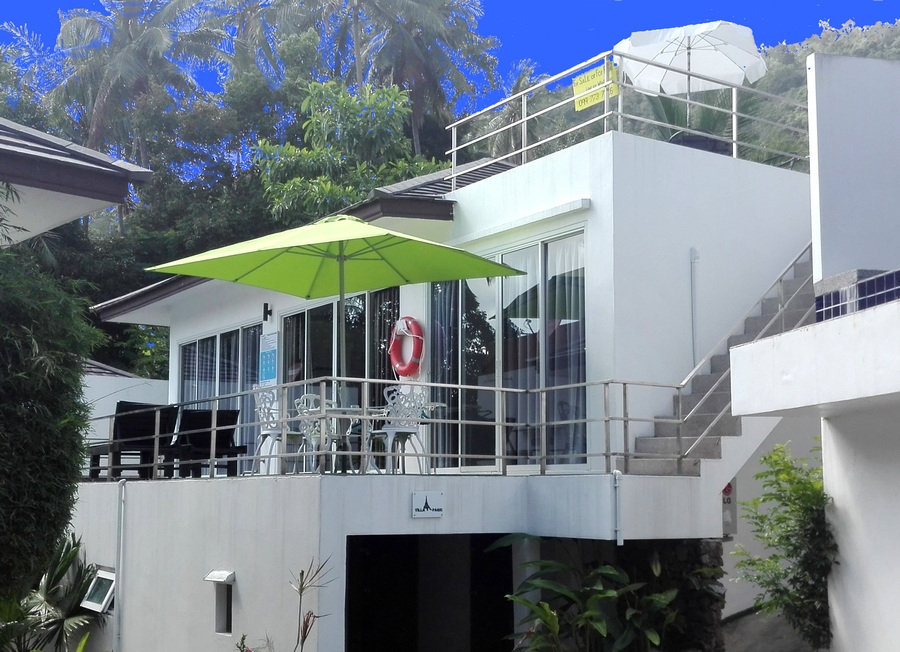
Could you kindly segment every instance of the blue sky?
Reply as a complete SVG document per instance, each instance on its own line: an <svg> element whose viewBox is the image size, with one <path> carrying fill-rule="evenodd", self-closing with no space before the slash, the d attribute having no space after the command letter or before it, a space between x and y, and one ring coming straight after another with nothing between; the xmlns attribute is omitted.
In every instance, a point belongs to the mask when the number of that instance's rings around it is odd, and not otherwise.
<svg viewBox="0 0 900 652"><path fill-rule="evenodd" d="M820 31L819 20L828 20L835 27L850 19L861 25L900 19L900 0L563 0L538 2L526 0L483 0L484 12L479 32L498 36L502 45L497 54L500 72L505 76L514 62L527 57L538 63L538 72L554 74L608 49L633 31L662 28L721 19L751 26L758 43L770 45L783 41L796 42ZM0 15L0 22L8 21L18 25L27 24L30 29L43 35L46 44L51 45L58 31L57 9L79 7L100 8L98 0L4 0Z"/></svg>

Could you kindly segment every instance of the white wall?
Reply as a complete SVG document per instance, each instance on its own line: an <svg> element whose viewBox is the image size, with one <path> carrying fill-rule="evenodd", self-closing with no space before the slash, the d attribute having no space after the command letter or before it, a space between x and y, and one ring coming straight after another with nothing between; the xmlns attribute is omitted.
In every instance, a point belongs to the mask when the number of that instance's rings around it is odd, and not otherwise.
<svg viewBox="0 0 900 652"><path fill-rule="evenodd" d="M267 634L275 639L278 649L291 649L296 633L297 596L290 587L291 576L306 568L311 559L318 558L318 482L312 477L277 478L272 476L226 480L195 480L127 483L123 567L117 569L116 610L121 610L123 651L134 652L168 649L233 651L242 632L253 646ZM116 483L81 484L73 528L82 539L88 562L115 567ZM215 634L215 585L202 580L213 569L235 571L233 635ZM111 619L106 629L91 638L91 650L110 649L113 632ZM303 601L316 610L316 596Z"/></svg>
<svg viewBox="0 0 900 652"><path fill-rule="evenodd" d="M900 561L893 546L900 535L900 511L896 499L900 492L900 439L897 435L897 424L900 420L900 407L894 406L843 415L822 421L823 459L826 492L834 499L828 514L839 546L839 564L834 567L829 583L833 652L884 651L897 650L897 637L892 625L900 608Z"/></svg>
<svg viewBox="0 0 900 652"><path fill-rule="evenodd" d="M900 222L896 218L896 208L900 202L900 185L896 181L896 171L900 162L900 124L897 119L900 108L897 91L900 80L900 62L813 54L808 59L808 73L813 231L818 246L813 249L814 281L855 269L878 269L891 270L900 268L900 251L896 246L900 233Z"/></svg>
<svg viewBox="0 0 900 652"><path fill-rule="evenodd" d="M87 374L83 381L85 401L90 405L92 419L114 414L116 403L123 400L156 404L168 404L168 381L133 377ZM109 418L90 422L87 435L88 439L107 439L109 435Z"/></svg>
<svg viewBox="0 0 900 652"><path fill-rule="evenodd" d="M851 403L859 410L896 399L900 393L900 376L895 372L900 366L900 342L897 325L900 321L900 302L891 302L859 312L812 325L731 349L733 409L735 415L805 413L827 415L844 410Z"/></svg>

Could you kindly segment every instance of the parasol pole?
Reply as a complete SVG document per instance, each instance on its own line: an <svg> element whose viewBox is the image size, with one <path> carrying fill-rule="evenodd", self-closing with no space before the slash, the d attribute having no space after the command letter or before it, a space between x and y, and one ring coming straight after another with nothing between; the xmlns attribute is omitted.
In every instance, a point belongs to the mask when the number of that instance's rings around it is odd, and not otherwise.
<svg viewBox="0 0 900 652"><path fill-rule="evenodd" d="M688 35L687 44L687 94L686 117L686 127L690 130L691 103L690 105L691 97L691 78L690 74L691 66L691 37Z"/></svg>
<svg viewBox="0 0 900 652"><path fill-rule="evenodd" d="M345 252L346 242L342 240L339 244L338 266L339 272L339 366L341 377L346 377L346 356L345 291ZM345 381L339 381L338 389L340 406L344 408L344 391Z"/></svg>

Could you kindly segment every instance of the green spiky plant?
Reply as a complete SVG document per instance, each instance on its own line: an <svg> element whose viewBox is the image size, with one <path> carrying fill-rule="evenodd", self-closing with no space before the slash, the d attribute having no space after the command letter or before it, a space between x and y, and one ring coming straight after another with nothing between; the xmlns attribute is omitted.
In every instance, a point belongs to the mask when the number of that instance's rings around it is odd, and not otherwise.
<svg viewBox="0 0 900 652"><path fill-rule="evenodd" d="M81 541L70 533L57 547L47 568L36 587L19 601L7 600L0 603L0 652L32 652L36 650L55 650L59 652L72 649L77 643L77 650L83 649L87 639L84 629L94 621L102 622L103 616L82 608L81 605L97 572L96 567L85 563L81 557Z"/></svg>

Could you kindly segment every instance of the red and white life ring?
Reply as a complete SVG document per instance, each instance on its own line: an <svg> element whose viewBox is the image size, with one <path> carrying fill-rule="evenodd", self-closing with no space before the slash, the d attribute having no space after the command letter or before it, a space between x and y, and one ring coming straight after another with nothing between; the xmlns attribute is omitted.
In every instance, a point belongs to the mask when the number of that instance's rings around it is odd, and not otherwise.
<svg viewBox="0 0 900 652"><path fill-rule="evenodd" d="M422 328L414 318L406 316L397 321L393 329L388 350L391 365L397 375L406 377L416 375L419 370L424 348L424 338ZM403 338L406 334L413 338L412 356L408 362L403 360Z"/></svg>

